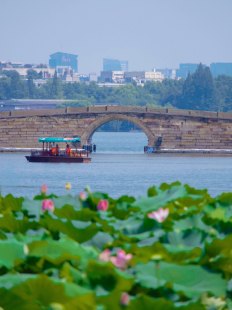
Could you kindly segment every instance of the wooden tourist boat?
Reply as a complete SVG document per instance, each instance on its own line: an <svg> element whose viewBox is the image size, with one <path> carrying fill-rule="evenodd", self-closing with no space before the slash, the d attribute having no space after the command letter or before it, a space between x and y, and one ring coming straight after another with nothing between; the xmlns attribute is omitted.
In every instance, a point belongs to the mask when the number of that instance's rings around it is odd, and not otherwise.
<svg viewBox="0 0 232 310"><path fill-rule="evenodd" d="M77 148L77 146L80 142L80 137L70 138L48 137L43 138L39 138L38 141L43 143L42 150L32 150L30 155L24 157L30 162L41 162L64 163L87 163L91 162L91 157L89 157L89 152L84 149ZM61 150L58 143L59 143L66 143L66 148ZM71 149L70 144L72 147Z"/></svg>

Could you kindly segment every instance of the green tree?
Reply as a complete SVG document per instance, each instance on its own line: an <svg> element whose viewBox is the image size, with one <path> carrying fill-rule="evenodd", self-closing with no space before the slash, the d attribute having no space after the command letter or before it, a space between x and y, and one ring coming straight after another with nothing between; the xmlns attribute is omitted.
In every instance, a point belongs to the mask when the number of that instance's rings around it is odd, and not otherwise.
<svg viewBox="0 0 232 310"><path fill-rule="evenodd" d="M24 98L26 97L27 91L25 85L25 84L20 77L20 76L17 71L3 71L4 75L6 75L10 80L9 94L9 98L13 98L17 99Z"/></svg>
<svg viewBox="0 0 232 310"><path fill-rule="evenodd" d="M28 94L29 98L35 98L36 96L36 88L34 84L34 79L37 79L38 78L38 74L34 69L33 71L32 69L27 71L27 80Z"/></svg>
<svg viewBox="0 0 232 310"><path fill-rule="evenodd" d="M214 109L217 111L232 111L232 77L221 75L223 76L218 76L215 80L216 95L216 99Z"/></svg>
<svg viewBox="0 0 232 310"><path fill-rule="evenodd" d="M1 100L5 99L9 99L11 98L10 93L10 78L6 77L2 77L1 79L0 77L0 98Z"/></svg>
<svg viewBox="0 0 232 310"><path fill-rule="evenodd" d="M152 96L151 103L151 104L155 102L159 105L164 106L171 104L172 105L176 105L178 101L179 96L182 94L183 82L182 80L177 80L165 79L162 83L160 82L155 82L151 81L146 83L144 86L144 90Z"/></svg>
<svg viewBox="0 0 232 310"><path fill-rule="evenodd" d="M31 77L33 80L36 79L42 78L40 76L40 73L38 73L34 70L33 69L29 69L28 71L27 69L27 77Z"/></svg>
<svg viewBox="0 0 232 310"><path fill-rule="evenodd" d="M56 99L62 99L63 97L63 92L62 83L60 79L58 78L56 70L54 76L55 77L53 77L50 90L50 94L51 98Z"/></svg>
<svg viewBox="0 0 232 310"><path fill-rule="evenodd" d="M203 66L201 63L194 74L189 74L184 83L183 88L182 96L180 97L180 101L177 105L181 108L190 109L209 110L212 109L215 101L215 88L213 78L209 68Z"/></svg>

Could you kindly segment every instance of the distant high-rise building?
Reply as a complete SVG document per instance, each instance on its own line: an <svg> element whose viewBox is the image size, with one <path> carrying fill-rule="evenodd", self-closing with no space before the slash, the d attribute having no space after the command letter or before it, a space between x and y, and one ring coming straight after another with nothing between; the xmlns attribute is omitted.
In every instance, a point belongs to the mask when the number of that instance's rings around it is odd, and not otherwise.
<svg viewBox="0 0 232 310"><path fill-rule="evenodd" d="M140 84L146 83L148 81L154 81L159 82L163 81L164 77L164 76L161 72L147 71L130 71L125 73L125 78L126 82L131 82L133 81Z"/></svg>
<svg viewBox="0 0 232 310"><path fill-rule="evenodd" d="M115 59L103 59L103 71L128 71L128 61L124 61Z"/></svg>
<svg viewBox="0 0 232 310"><path fill-rule="evenodd" d="M191 74L195 72L196 71L199 64L189 63L179 64L179 69L177 69L176 73L176 77L179 78L185 78L183 79L187 78L188 74Z"/></svg>
<svg viewBox="0 0 232 310"><path fill-rule="evenodd" d="M174 69L165 68L163 69L155 69L155 67L153 71L155 72L159 72L162 73L165 79L175 79L176 77L176 70Z"/></svg>
<svg viewBox="0 0 232 310"><path fill-rule="evenodd" d="M223 75L232 76L232 63L211 63L210 65L210 69L213 76L214 77L218 77L216 76Z"/></svg>
<svg viewBox="0 0 232 310"><path fill-rule="evenodd" d="M99 76L99 81L105 83L123 83L124 81L124 71L101 71L100 78Z"/></svg>
<svg viewBox="0 0 232 310"><path fill-rule="evenodd" d="M61 52L57 52L55 53L50 55L49 64L50 67L53 68L57 69L60 68L67 68L71 69L75 72L78 72L78 55L65 53Z"/></svg>

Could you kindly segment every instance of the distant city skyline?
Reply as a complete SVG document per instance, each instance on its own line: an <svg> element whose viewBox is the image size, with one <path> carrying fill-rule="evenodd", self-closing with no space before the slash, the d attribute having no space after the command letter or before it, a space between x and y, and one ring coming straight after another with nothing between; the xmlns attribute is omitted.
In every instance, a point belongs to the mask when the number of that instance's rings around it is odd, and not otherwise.
<svg viewBox="0 0 232 310"><path fill-rule="evenodd" d="M27 63L49 63L49 55L60 51L78 55L79 69L80 73L95 72L99 73L102 69L102 60L106 58L127 60L129 64L129 70L151 70L155 68L178 68L180 63L204 63L208 65L215 62L232 62L232 42L231 37L232 21L231 17L232 5L232 0L144 0L118 0L114 2L106 0L69 0L65 2L61 0L22 0L18 1L12 0L0 0L0 7L2 14L0 21L0 34L1 40L0 61L9 61Z"/></svg>

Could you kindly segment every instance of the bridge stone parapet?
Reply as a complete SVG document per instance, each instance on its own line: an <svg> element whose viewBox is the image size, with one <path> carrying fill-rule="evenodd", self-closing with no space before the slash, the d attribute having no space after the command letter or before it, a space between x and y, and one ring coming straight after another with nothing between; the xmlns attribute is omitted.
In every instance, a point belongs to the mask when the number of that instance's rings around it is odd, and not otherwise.
<svg viewBox="0 0 232 310"><path fill-rule="evenodd" d="M76 108L69 107L58 109L31 110L15 110L4 112L0 112L0 118L15 117L21 117L49 115L77 114L95 113L93 114L102 113L140 113L155 114L175 116L184 117L201 118L224 119L232 119L232 113L220 112L216 112L193 110L185 110L165 108L154 108L130 106L131 107L123 106L91 106L87 107L74 107Z"/></svg>
<svg viewBox="0 0 232 310"><path fill-rule="evenodd" d="M90 140L95 131L102 125L113 120L127 120L137 125L146 134L149 146L154 146L158 137L162 137L161 149L169 149L173 150L178 149L232 149L232 113L215 112L188 110L168 109L127 106L113 106L93 106L77 108L75 107L68 107L61 109L34 110L2 112L0 114L0 147L17 147L21 148L30 147L39 147L38 137L45 136L74 136L79 135L83 144Z"/></svg>

